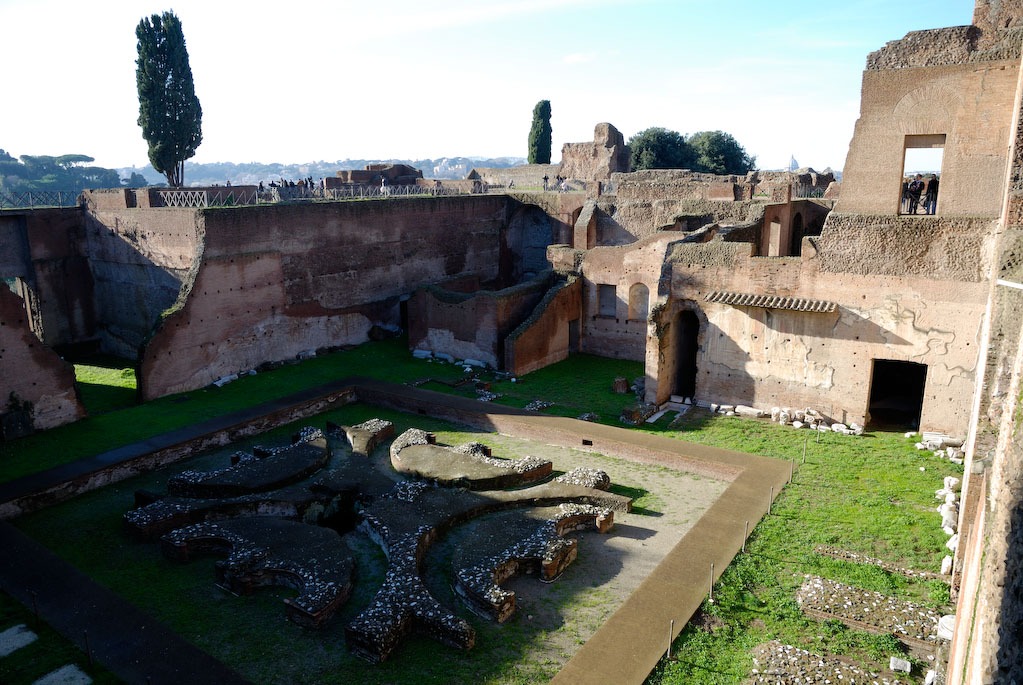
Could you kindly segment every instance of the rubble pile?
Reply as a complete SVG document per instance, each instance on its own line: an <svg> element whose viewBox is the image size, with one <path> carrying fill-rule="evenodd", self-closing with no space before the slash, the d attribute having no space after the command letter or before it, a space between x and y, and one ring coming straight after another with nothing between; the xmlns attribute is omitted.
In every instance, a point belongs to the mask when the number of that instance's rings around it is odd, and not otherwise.
<svg viewBox="0 0 1023 685"><path fill-rule="evenodd" d="M936 610L920 605L816 576L807 575L805 581L797 593L797 601L802 608L825 613L835 617L867 624L882 631L896 633L907 637L930 642L937 642L937 627L941 615Z"/></svg>
<svg viewBox="0 0 1023 685"><path fill-rule="evenodd" d="M799 648L776 641L772 641L756 647L753 667L750 683L788 683L799 684L822 683L843 683L851 685L898 685L904 681L882 675L877 672L862 669L837 659L820 656Z"/></svg>

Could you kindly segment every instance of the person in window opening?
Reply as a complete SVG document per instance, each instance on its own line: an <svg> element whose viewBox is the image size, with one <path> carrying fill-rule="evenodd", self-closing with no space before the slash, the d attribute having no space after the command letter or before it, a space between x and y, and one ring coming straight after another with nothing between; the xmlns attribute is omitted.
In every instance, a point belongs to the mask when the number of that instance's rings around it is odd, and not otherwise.
<svg viewBox="0 0 1023 685"><path fill-rule="evenodd" d="M928 180L925 195L925 212L929 215L934 215L936 210L936 203L939 186L939 180L936 174L932 174L930 179Z"/></svg>
<svg viewBox="0 0 1023 685"><path fill-rule="evenodd" d="M909 203L908 214L916 214L920 200L921 193L923 192L925 184L922 180L922 175L917 173L913 181L909 183L908 189L909 197Z"/></svg>

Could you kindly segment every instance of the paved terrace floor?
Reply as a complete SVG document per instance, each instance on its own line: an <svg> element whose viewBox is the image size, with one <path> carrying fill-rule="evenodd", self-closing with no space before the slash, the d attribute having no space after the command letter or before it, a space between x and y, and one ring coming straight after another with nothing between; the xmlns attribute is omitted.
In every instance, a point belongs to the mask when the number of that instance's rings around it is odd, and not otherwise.
<svg viewBox="0 0 1023 685"><path fill-rule="evenodd" d="M584 447L614 456L696 472L731 481L729 487L626 601L554 677L553 683L642 683L667 649L669 623L674 620L674 638L698 609L709 589L711 563L718 578L742 547L746 521L753 529L789 478L791 466L785 461L685 442L622 428L549 415L358 377L342 379L0 485L0 504L142 458L154 451L195 440L209 433L240 426L286 408L353 387L360 401L450 420L491 431L573 447ZM33 588L48 588L39 592L39 615L81 647L84 630L88 630L95 657L115 674L132 682L220 682L245 682L240 676L102 587L6 523L0 522L0 582L6 591L31 608Z"/></svg>

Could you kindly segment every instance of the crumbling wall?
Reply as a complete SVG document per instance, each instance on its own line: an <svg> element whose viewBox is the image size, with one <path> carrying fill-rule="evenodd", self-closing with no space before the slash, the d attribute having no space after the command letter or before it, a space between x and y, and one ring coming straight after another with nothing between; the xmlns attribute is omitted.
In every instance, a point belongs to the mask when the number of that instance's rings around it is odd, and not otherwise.
<svg viewBox="0 0 1023 685"><path fill-rule="evenodd" d="M569 275L567 279L559 282L550 289L526 320L506 337L504 352L504 369L514 375L522 375L566 359L572 350L571 325L580 326L581 312L582 280L574 275Z"/></svg>
<svg viewBox="0 0 1023 685"><path fill-rule="evenodd" d="M290 358L307 351L365 342L372 326L399 326L399 298L420 287L456 276L474 274L484 282L499 279L501 232L507 225L508 199L502 196L464 196L356 202L299 204L202 210L205 231L201 260L173 310L165 316L143 352L139 384L146 399L200 387L219 378L256 367L263 362Z"/></svg>
<svg viewBox="0 0 1023 685"><path fill-rule="evenodd" d="M1017 60L933 66L925 69L900 69L868 70L864 72L860 113L844 171L841 194L836 211L844 213L897 215L900 204L906 135L945 135L938 211L941 216L985 216L993 218L1000 215L1003 178L1009 141L1007 123L1011 120L1018 65Z"/></svg>
<svg viewBox="0 0 1023 685"><path fill-rule="evenodd" d="M627 172L630 167L630 151L621 133L609 123L598 123L595 128L593 141L585 143L567 143L563 145L560 173L563 178L586 181L607 181L615 172Z"/></svg>
<svg viewBox="0 0 1023 685"><path fill-rule="evenodd" d="M96 209L85 214L85 240L94 291L98 331L103 351L134 360L162 313L175 303L182 285L198 259L204 231L198 209L154 208L150 209Z"/></svg>
<svg viewBox="0 0 1023 685"><path fill-rule="evenodd" d="M408 302L409 348L447 354L459 359L471 359L480 361L499 369L505 358L505 339L533 310L553 284L549 271L525 283L496 291L483 290L471 293L455 292L441 286L430 286L418 290Z"/></svg>
<svg viewBox="0 0 1023 685"><path fill-rule="evenodd" d="M24 302L5 285L0 282L0 405L0 416L10 411L12 395L20 403L31 403L34 429L46 429L76 420L86 414L76 394L74 369L39 340L31 330Z"/></svg>
<svg viewBox="0 0 1023 685"><path fill-rule="evenodd" d="M466 177L467 180L480 181L489 185L507 187L511 184L516 188L540 189L543 185L543 177L547 176L551 188L553 188L556 178L560 173L560 164L528 164L511 167L499 168L491 168L477 167L470 170Z"/></svg>

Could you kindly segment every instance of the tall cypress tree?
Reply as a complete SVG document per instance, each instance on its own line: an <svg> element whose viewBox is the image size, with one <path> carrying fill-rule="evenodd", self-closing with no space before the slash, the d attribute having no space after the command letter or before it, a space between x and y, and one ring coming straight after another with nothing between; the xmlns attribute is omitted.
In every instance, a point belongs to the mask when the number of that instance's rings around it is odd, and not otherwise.
<svg viewBox="0 0 1023 685"><path fill-rule="evenodd" d="M149 158L154 168L167 177L170 187L180 187L183 183L184 161L192 157L202 141L201 124L202 113L199 101L195 94L191 70L180 21L171 11L141 19L136 31L138 40L137 83L140 105L138 123L149 146Z"/></svg>
<svg viewBox="0 0 1023 685"><path fill-rule="evenodd" d="M532 123L528 138L528 164L549 164L551 159L552 129L550 122L551 112L551 105L549 100L541 100L534 106Z"/></svg>

